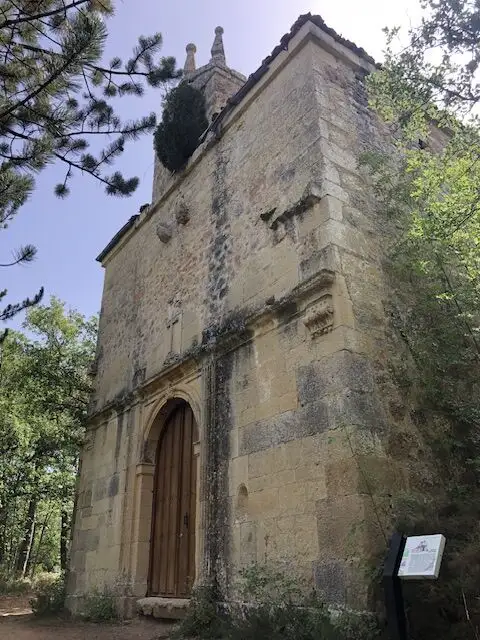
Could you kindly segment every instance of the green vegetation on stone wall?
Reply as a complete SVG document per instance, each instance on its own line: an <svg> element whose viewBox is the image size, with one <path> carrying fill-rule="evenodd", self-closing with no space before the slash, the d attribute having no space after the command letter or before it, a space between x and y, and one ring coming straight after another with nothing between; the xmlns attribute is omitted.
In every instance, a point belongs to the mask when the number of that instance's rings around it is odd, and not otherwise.
<svg viewBox="0 0 480 640"><path fill-rule="evenodd" d="M200 136L204 133L208 126L206 115L205 99L201 91L195 89L192 85L182 82L179 86L171 90L165 100L162 119L155 132L154 141L155 150L159 160L169 171L176 172L183 168L199 144Z"/></svg>

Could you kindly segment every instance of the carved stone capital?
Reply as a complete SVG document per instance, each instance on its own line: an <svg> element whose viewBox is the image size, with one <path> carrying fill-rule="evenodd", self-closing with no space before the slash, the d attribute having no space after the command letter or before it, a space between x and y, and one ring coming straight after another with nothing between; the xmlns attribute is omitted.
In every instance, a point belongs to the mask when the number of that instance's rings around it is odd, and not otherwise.
<svg viewBox="0 0 480 640"><path fill-rule="evenodd" d="M330 294L325 294L313 303L306 309L303 321L305 325L310 332L312 338L330 332L333 328L334 311L332 295Z"/></svg>

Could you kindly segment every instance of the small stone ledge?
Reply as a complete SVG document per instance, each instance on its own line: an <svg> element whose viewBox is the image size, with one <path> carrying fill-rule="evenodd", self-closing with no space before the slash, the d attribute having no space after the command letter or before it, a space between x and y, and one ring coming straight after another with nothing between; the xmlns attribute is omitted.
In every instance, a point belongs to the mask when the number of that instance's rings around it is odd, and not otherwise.
<svg viewBox="0 0 480 640"><path fill-rule="evenodd" d="M295 216L301 215L320 201L325 194L321 186L314 182L310 182L305 189L302 197L290 207L281 213L277 213L277 208L273 208L260 214L260 218L274 231L277 229L280 223L284 223L291 218Z"/></svg>
<svg viewBox="0 0 480 640"><path fill-rule="evenodd" d="M145 616L151 616L156 619L179 620L185 617L190 603L190 599L163 598L159 597L148 597L137 600L137 614Z"/></svg>

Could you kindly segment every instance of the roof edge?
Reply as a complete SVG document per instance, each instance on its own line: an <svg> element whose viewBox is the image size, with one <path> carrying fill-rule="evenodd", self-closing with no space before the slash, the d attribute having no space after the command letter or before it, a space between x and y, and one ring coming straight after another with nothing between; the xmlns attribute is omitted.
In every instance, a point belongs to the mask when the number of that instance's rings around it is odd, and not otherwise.
<svg viewBox="0 0 480 640"><path fill-rule="evenodd" d="M300 16L291 28L289 32L282 37L279 45L273 49L272 53L263 60L259 68L249 76L245 84L228 100L226 105L201 136L200 143L204 142L211 131L216 132L218 127L233 108L240 104L250 91L270 69L270 66L277 56L288 49L289 42L294 38L304 25L310 22L332 38L336 42L350 51L366 62L366 63L375 67L379 66L371 56L362 48L340 35L333 29L327 26L321 15L314 15L308 13Z"/></svg>
<svg viewBox="0 0 480 640"><path fill-rule="evenodd" d="M113 237L110 241L97 257L95 261L102 263L105 258L121 239L135 224L140 215L136 214L131 216L129 220L123 226Z"/></svg>

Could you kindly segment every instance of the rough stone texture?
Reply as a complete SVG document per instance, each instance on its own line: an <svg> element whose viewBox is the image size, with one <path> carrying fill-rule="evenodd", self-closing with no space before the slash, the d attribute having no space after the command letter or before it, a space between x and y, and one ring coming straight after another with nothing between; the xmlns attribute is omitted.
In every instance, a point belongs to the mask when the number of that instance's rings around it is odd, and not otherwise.
<svg viewBox="0 0 480 640"><path fill-rule="evenodd" d="M190 600L186 599L178 599L174 598L170 599L153 597L138 599L136 605L137 613L146 616L152 616L157 619L179 620L185 617L187 612Z"/></svg>
<svg viewBox="0 0 480 640"><path fill-rule="evenodd" d="M399 423L398 396L388 374L384 302L388 294L382 264L385 239L367 180L358 167L358 157L368 144L383 144L382 130L367 107L362 78L372 65L311 21L306 21L269 63L269 68L195 153L184 172L163 184L156 173L153 203L103 258L105 273L95 384L88 443L83 451L73 541L69 591L71 599L106 584L130 603L147 594L155 453L164 422L179 398L190 403L199 425L200 441L194 446L198 469L196 551L196 582L211 581L227 596L238 568L255 561L281 561L312 580L329 601L365 607L368 593L358 568L384 549L390 523L390 496L408 485L408 457L391 459L392 443L415 431L405 410ZM240 77L225 67L207 66L198 70L210 107L238 87ZM159 224L174 229L170 241L163 245L155 234ZM188 225L175 217L182 207L188 208Z"/></svg>

